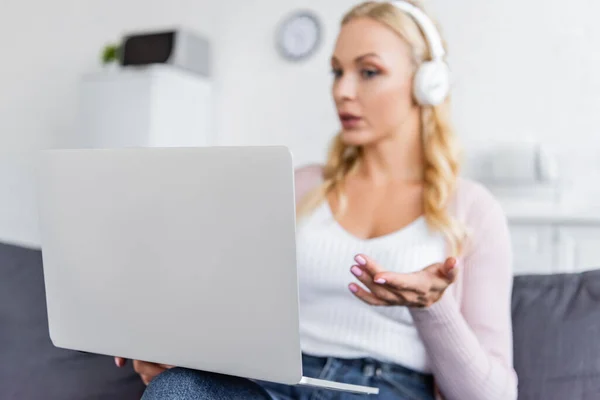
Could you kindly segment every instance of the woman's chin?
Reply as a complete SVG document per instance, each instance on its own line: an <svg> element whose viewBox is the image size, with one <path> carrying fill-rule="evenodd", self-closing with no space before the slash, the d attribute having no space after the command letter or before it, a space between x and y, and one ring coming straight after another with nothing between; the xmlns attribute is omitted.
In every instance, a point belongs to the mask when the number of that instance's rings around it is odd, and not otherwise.
<svg viewBox="0 0 600 400"><path fill-rule="evenodd" d="M373 141L374 137L370 131L363 129L343 129L341 132L341 138L344 144L351 146L357 146L367 144Z"/></svg>

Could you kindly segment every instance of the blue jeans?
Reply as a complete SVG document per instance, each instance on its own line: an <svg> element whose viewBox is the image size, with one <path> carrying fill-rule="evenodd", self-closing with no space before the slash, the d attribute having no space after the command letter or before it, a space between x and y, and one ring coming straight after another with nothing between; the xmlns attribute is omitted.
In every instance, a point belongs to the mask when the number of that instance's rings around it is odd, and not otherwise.
<svg viewBox="0 0 600 400"><path fill-rule="evenodd" d="M385 400L434 400L433 376L419 373L400 366L382 363L369 359L360 359L348 360L332 358L323 358L303 355L304 376L353 384L378 387L380 391L379 395L374 396L354 394L324 389L318 389L301 386L290 386L185 369L177 368L167 371L156 377L148 386L143 396L142 400L263 400L348 400L362 398L366 399L370 398Z"/></svg>

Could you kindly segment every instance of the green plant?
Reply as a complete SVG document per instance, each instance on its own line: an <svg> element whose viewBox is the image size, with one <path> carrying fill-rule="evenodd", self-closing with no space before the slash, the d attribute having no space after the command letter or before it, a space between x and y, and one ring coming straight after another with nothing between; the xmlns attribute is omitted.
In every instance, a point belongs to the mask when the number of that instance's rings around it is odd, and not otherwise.
<svg viewBox="0 0 600 400"><path fill-rule="evenodd" d="M106 64L117 61L119 57L120 47L118 44L109 44L104 47L101 57L103 65L104 64Z"/></svg>

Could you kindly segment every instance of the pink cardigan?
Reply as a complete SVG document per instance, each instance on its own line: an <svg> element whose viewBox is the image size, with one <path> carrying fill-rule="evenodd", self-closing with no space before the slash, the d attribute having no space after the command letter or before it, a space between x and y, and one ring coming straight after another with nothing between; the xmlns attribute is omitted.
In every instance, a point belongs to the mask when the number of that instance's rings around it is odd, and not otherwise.
<svg viewBox="0 0 600 400"><path fill-rule="evenodd" d="M512 365L513 356L511 310L512 270L512 252L506 218L500 205L482 185L460 177L456 192L449 208L451 214L466 226L470 235L469 245L465 253L459 260L459 274L457 280L437 303L426 309L410 309L414 321L428 352L437 387L443 396L438 395L438 399L455 400L512 400L517 398L517 377ZM296 202L322 181L322 168L318 166L307 166L296 170Z"/></svg>

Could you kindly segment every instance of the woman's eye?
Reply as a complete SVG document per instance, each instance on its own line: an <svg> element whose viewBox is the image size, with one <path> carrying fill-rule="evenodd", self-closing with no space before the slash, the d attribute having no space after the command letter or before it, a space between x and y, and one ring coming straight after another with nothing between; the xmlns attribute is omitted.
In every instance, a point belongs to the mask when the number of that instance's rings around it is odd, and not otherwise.
<svg viewBox="0 0 600 400"><path fill-rule="evenodd" d="M379 73L379 71L372 69L366 69L361 72L361 73L364 78L369 79L374 77L378 75Z"/></svg>
<svg viewBox="0 0 600 400"><path fill-rule="evenodd" d="M339 69L334 68L332 69L332 73L336 79L337 78L338 78L342 76L342 71Z"/></svg>

